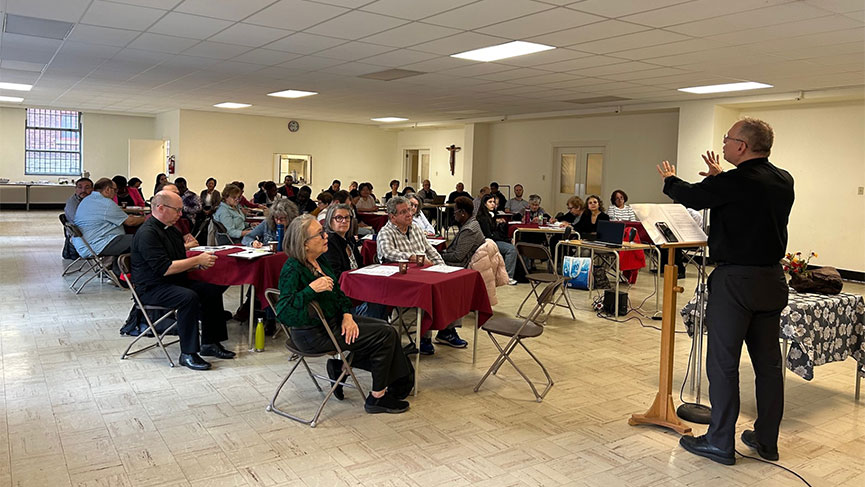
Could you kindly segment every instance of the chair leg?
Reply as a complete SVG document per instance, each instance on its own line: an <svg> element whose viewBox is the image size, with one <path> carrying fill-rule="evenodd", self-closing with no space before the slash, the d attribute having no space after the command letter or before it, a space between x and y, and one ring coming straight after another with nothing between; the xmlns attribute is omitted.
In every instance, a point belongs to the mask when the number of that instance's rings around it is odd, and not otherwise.
<svg viewBox="0 0 865 487"><path fill-rule="evenodd" d="M530 291L526 296L520 305L517 311L516 316L520 318L526 318L521 313L523 307L533 293L537 300L540 298L536 290L538 286L538 282L529 280L529 282L532 287Z"/></svg>
<svg viewBox="0 0 865 487"><path fill-rule="evenodd" d="M540 361L525 345L517 336L512 337L503 349L492 335L488 333L495 346L499 349L500 353L498 357L493 363L475 387L473 392L477 392L483 383L491 374L495 375L500 367L507 360L517 372L527 383L531 388L537 402L541 402L554 384L552 379L544 365ZM511 352L515 349L517 345L521 346L539 366L544 374L546 379L546 384L542 392L539 393L536 386L529 378L516 364L510 357Z"/></svg>
<svg viewBox="0 0 865 487"><path fill-rule="evenodd" d="M73 262L66 266L61 276L62 277L68 274L81 272L83 270L85 262L83 261L81 257L77 257ZM74 270L70 270L75 264L79 264L78 268Z"/></svg>
<svg viewBox="0 0 865 487"><path fill-rule="evenodd" d="M130 356L146 351L158 346L165 355L171 367L176 366L170 355L165 347L178 343L179 339L166 343L163 342L164 337L173 329L176 327L176 322L167 328L161 335L156 332L155 326L169 315L161 317L156 323L152 324L148 322L148 327L150 332L156 338L156 342L140 349L130 352L133 346L141 339L146 337L146 332L139 334L129 345L122 355L121 360L125 359Z"/></svg>
<svg viewBox="0 0 865 487"><path fill-rule="evenodd" d="M539 396L536 392L537 400L539 402L543 401L542 400L549 391L554 384L554 383L546 368L534 354L526 347L524 343L520 339L519 344L530 356L539 366L544 374L547 381L547 384L543 391ZM536 389L532 385L533 390Z"/></svg>

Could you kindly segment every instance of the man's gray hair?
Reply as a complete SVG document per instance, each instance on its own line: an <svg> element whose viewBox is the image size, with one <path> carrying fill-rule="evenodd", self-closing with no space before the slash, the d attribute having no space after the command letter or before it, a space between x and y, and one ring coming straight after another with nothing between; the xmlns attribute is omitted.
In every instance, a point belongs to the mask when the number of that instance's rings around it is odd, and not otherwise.
<svg viewBox="0 0 865 487"><path fill-rule="evenodd" d="M293 219L289 225L285 233L283 244L284 251L289 258L294 258L307 267L313 269L307 260L306 249L305 244L307 240L308 229L312 222L316 221L316 217L310 214L303 214Z"/></svg>
<svg viewBox="0 0 865 487"><path fill-rule="evenodd" d="M394 196L389 199L386 205L388 214L395 215L397 214L397 206L401 204L408 205L408 201L406 197L400 196Z"/></svg>
<svg viewBox="0 0 865 487"><path fill-rule="evenodd" d="M266 213L264 223L268 225L267 228L274 230L276 229L276 224L274 220L277 217L285 218L287 221L286 226L292 222L299 214L297 206L287 198L283 198L275 201Z"/></svg>
<svg viewBox="0 0 865 487"><path fill-rule="evenodd" d="M750 150L755 153L769 155L773 146L774 136L773 130L769 124L761 120L754 118L746 117L741 120L741 124L739 134L746 142Z"/></svg>
<svg viewBox="0 0 865 487"><path fill-rule="evenodd" d="M528 197L529 204L530 203L535 203L540 204L541 202L541 198L540 196L536 194L533 194Z"/></svg>

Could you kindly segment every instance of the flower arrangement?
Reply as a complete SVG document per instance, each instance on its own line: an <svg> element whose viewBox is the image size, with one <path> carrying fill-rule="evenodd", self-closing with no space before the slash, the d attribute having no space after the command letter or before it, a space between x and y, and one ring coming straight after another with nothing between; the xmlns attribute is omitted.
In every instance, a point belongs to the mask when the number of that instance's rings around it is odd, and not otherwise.
<svg viewBox="0 0 865 487"><path fill-rule="evenodd" d="M814 258L818 257L818 254L811 251L807 258L802 259L802 252L797 252L794 254L790 253L786 253L785 257L780 260L784 271L792 276L796 275L807 276L808 274L807 268L812 257Z"/></svg>

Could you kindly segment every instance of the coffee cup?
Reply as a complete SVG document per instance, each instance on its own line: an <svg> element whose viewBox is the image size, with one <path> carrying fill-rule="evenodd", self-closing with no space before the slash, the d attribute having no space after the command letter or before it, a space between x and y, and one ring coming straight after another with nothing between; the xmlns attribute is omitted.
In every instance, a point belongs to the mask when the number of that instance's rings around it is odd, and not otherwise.
<svg viewBox="0 0 865 487"><path fill-rule="evenodd" d="M274 241L267 242L271 252L277 252L278 242Z"/></svg>
<svg viewBox="0 0 865 487"><path fill-rule="evenodd" d="M408 269L408 262L403 261L398 263L399 269L399 273L402 274L406 274Z"/></svg>
<svg viewBox="0 0 865 487"><path fill-rule="evenodd" d="M425 263L425 255L423 254L420 254L416 255L416 263L417 267L423 267Z"/></svg>

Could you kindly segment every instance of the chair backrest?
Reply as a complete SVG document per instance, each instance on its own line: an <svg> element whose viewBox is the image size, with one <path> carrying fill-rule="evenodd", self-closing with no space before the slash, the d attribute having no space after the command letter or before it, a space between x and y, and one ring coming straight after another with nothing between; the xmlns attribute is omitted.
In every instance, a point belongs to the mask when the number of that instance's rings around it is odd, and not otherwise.
<svg viewBox="0 0 865 487"><path fill-rule="evenodd" d="M84 245L87 249L90 254L90 258L95 258L99 257L99 254L95 252L78 227L72 223L70 223L67 221L64 226L70 233L71 237L79 238Z"/></svg>
<svg viewBox="0 0 865 487"><path fill-rule="evenodd" d="M543 315L547 306L553 305L556 290L563 285L563 279L559 279L546 285L538 297L537 304L527 316L527 319L540 326L544 326L545 322L538 319L541 315Z"/></svg>
<svg viewBox="0 0 865 487"><path fill-rule="evenodd" d="M210 219L210 226L208 232L208 245L229 245L235 243L228 234L225 226L214 219ZM211 243L211 235L213 235L213 243Z"/></svg>
<svg viewBox="0 0 865 487"><path fill-rule="evenodd" d="M66 216L65 213L61 213L60 215L59 213L59 219L62 225L65 227L65 226L68 221Z"/></svg>
<svg viewBox="0 0 865 487"><path fill-rule="evenodd" d="M523 242L517 242L515 247L520 257L518 260L523 268L526 274L530 273L526 261L531 259L547 263L548 270L551 269L551 273L558 275L556 267L552 261L552 257L550 253L549 248L543 245Z"/></svg>
<svg viewBox="0 0 865 487"><path fill-rule="evenodd" d="M566 225L564 230L563 237L562 235L562 240L566 241L570 240L573 230L573 229L570 225Z"/></svg>
<svg viewBox="0 0 865 487"><path fill-rule="evenodd" d="M127 253L122 255L118 257L118 265L122 274L124 274L128 277L131 273L131 254Z"/></svg>

